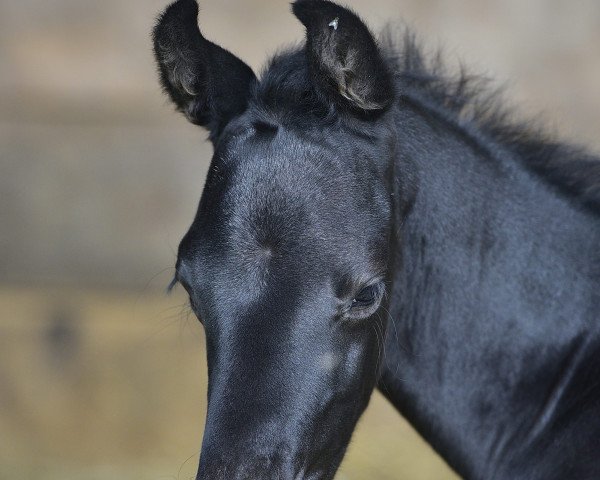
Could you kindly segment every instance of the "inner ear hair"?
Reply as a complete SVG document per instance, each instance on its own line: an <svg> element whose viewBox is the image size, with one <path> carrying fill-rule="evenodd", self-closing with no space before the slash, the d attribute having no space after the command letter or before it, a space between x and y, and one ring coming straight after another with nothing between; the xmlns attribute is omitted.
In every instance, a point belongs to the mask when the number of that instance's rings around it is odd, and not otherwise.
<svg viewBox="0 0 600 480"><path fill-rule="evenodd" d="M293 4L293 12L306 27L306 50L313 81L318 89L335 101L356 110L369 111L383 110L390 105L395 95L392 77L373 36L367 27L356 14L349 10L326 0L299 0Z"/></svg>
<svg viewBox="0 0 600 480"><path fill-rule="evenodd" d="M178 109L193 123L207 128L213 140L230 120L244 111L247 105L251 87L256 80L253 72L244 62L226 50L204 38L198 28L198 5L196 0L178 0L165 9L153 31L154 51L160 75L162 86Z"/></svg>

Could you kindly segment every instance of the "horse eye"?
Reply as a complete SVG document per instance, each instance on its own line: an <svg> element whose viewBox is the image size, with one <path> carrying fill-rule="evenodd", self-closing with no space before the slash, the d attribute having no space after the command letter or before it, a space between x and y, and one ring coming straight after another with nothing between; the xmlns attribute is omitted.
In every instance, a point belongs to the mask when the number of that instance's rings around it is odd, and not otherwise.
<svg viewBox="0 0 600 480"><path fill-rule="evenodd" d="M367 307L371 305L376 301L380 291L379 285L375 284L364 288L356 295L352 301L351 308L362 308Z"/></svg>

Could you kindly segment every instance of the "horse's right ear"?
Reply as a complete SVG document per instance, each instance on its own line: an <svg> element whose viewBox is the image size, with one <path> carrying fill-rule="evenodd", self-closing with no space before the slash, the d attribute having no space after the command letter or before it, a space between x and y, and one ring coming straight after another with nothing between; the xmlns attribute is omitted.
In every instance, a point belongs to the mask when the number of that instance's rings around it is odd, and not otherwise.
<svg viewBox="0 0 600 480"><path fill-rule="evenodd" d="M154 52L158 65L162 86L176 106L192 123L203 126L209 130L213 142L227 123L234 117L242 113L247 105L251 87L255 80L255 76L250 67L231 53L205 39L200 32L197 22L198 12L198 3L194 0L178 0L165 9L153 31Z"/></svg>

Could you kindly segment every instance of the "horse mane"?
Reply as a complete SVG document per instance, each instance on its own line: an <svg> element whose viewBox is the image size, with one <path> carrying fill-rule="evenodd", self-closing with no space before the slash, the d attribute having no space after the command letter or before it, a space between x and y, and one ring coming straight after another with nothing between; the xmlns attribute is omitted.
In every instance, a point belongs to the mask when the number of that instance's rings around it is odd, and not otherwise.
<svg viewBox="0 0 600 480"><path fill-rule="evenodd" d="M414 34L406 26L399 37L397 27L388 27L383 31L381 42L391 67L396 76L400 95L416 98L418 103L452 121L485 148L491 150L488 144L498 145L515 155L526 167L566 194L574 197L597 213L600 213L600 159L583 148L558 140L535 121L516 121L513 111L505 107L503 90L491 88L489 79L483 76L470 73L462 64L455 74L447 66L440 49L432 55L427 55Z"/></svg>
<svg viewBox="0 0 600 480"><path fill-rule="evenodd" d="M486 151L492 154L500 149L512 154L528 169L565 194L572 197L596 213L600 213L600 158L592 154L584 148L561 141L541 126L537 120L519 121L511 108L507 108L502 89L492 89L489 78L471 73L462 64L455 74L447 65L439 48L432 56L426 52L408 27L400 28L396 25L389 25L382 32L380 43L390 69L394 73L401 102L408 99L448 120ZM279 52L271 58L254 88L252 101L261 111L266 112L265 121L274 114L303 125L307 129L331 121L333 112L315 92L310 83L303 44ZM298 110L313 114L308 117L297 115Z"/></svg>

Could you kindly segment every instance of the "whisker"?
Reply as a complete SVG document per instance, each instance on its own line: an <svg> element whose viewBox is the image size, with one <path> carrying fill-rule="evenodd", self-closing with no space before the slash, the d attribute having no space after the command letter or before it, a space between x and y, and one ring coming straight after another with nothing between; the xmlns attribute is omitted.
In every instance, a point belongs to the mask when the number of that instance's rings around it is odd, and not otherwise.
<svg viewBox="0 0 600 480"><path fill-rule="evenodd" d="M177 480L179 480L181 476L182 471L185 466L190 460L196 456L199 456L201 452L201 450L197 450L199 451L196 451L191 455L181 464L177 474Z"/></svg>

